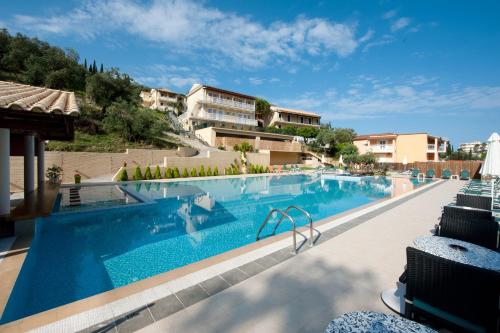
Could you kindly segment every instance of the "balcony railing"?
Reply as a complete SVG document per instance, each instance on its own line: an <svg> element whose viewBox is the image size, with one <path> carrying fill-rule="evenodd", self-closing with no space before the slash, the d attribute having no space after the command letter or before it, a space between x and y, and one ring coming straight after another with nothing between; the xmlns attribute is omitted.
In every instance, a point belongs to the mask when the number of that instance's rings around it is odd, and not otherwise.
<svg viewBox="0 0 500 333"><path fill-rule="evenodd" d="M248 119L244 118L225 115L220 115L205 113L200 112L197 116L197 118L209 120L221 121L222 122L233 123L247 125L253 126L257 126L257 121L254 119Z"/></svg>
<svg viewBox="0 0 500 333"><path fill-rule="evenodd" d="M205 98L201 101L204 102L219 105L227 106L246 110L255 112L255 106L254 104L250 104L239 102L232 100L219 98L211 97L210 96Z"/></svg>
<svg viewBox="0 0 500 333"><path fill-rule="evenodd" d="M394 150L394 146L392 145L371 145L370 147L373 152L393 152Z"/></svg>

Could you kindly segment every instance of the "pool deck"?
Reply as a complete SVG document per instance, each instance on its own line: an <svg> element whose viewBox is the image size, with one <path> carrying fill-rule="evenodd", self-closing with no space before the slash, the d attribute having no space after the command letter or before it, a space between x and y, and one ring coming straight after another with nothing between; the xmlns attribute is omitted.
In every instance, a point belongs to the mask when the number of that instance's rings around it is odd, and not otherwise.
<svg viewBox="0 0 500 333"><path fill-rule="evenodd" d="M285 233L125 286L0 326L0 332L23 332L31 330L38 332L132 332L143 328L149 331L189 331L203 329L203 331L249 331L265 329L269 331L321 331L332 317L350 310L386 310L379 300L379 291L393 286L405 263L404 250L416 236L428 234L437 221L442 205L449 203L464 183L459 181L439 181L389 199L384 199L315 223L316 229L322 233L314 247L303 246L298 256L291 254L291 233ZM12 276L14 282L26 254L22 251L5 257L1 267L12 267L4 273ZM2 288L6 299L11 288ZM15 245L22 239L16 239Z"/></svg>
<svg viewBox="0 0 500 333"><path fill-rule="evenodd" d="M288 332L322 332L330 320L346 312L361 310L370 310L391 313L380 300L380 291L394 287L405 263L405 250L418 235L429 235L440 215L442 206L451 202L464 183L459 181L446 181L392 207L372 218L368 216L366 221L296 256L270 268L214 295L143 328L140 332Z"/></svg>

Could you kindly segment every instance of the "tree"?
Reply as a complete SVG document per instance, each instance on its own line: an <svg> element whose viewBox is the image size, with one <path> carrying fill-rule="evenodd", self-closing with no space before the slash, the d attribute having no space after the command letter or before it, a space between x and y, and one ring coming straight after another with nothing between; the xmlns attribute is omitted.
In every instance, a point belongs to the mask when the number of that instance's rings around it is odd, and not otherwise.
<svg viewBox="0 0 500 333"><path fill-rule="evenodd" d="M339 145L338 146L338 150L337 154L338 156L342 155L344 159L346 155L358 155L358 149L354 144L350 143L344 143Z"/></svg>
<svg viewBox="0 0 500 333"><path fill-rule="evenodd" d="M271 107L270 103L266 100L261 98L256 98L255 105L255 109L256 115L258 119L262 119L264 121L268 120L271 117L272 113Z"/></svg>
<svg viewBox="0 0 500 333"><path fill-rule="evenodd" d="M103 73L104 71L103 64L101 63L100 69L100 73Z"/></svg>
<svg viewBox="0 0 500 333"><path fill-rule="evenodd" d="M296 135L300 136L304 138L306 144L308 143L309 139L314 138L318 135L319 131L318 129L311 127L301 127L296 131Z"/></svg>
<svg viewBox="0 0 500 333"><path fill-rule="evenodd" d="M161 174L160 167L157 165L155 169L154 178L156 179L160 179L162 178Z"/></svg>
<svg viewBox="0 0 500 333"><path fill-rule="evenodd" d="M112 70L102 73L98 73L87 77L86 82L86 93L88 98L92 101L105 109L108 106L119 99L135 104L138 104L139 100L139 95L141 87L135 84L131 78L126 74L122 74L116 69L110 69Z"/></svg>
<svg viewBox="0 0 500 333"><path fill-rule="evenodd" d="M92 67L92 73L95 73L93 74L97 73L97 68L95 59L94 59Z"/></svg>
<svg viewBox="0 0 500 333"><path fill-rule="evenodd" d="M254 150L253 146L249 143L245 141L240 144L237 144L233 146L233 150L241 152L242 154L246 154L248 152L253 152Z"/></svg>
<svg viewBox="0 0 500 333"><path fill-rule="evenodd" d="M84 61L84 65L82 65L86 68L84 69L87 69L87 60L85 57Z"/></svg>
<svg viewBox="0 0 500 333"><path fill-rule="evenodd" d="M354 138L356 137L356 133L353 129L347 128L335 128L333 131L334 136L336 145L337 144L348 143L352 143Z"/></svg>
<svg viewBox="0 0 500 333"><path fill-rule="evenodd" d="M297 135L297 128L293 126L288 125L284 127L283 128L281 132L284 134L289 135L293 135L293 136Z"/></svg>

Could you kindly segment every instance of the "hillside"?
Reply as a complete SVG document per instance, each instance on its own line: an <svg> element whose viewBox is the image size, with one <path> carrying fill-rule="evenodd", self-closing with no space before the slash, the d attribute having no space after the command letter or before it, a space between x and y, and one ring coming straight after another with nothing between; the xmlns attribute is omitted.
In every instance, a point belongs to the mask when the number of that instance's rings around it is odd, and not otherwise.
<svg viewBox="0 0 500 333"><path fill-rule="evenodd" d="M163 113L139 106L139 93L144 87L135 82L131 77L115 68L105 69L101 63L99 70L94 60L88 67L86 58L81 64L77 51L70 49L63 50L38 39L18 34L14 36L4 29L0 33L0 79L56 89L69 90L76 93L81 114L75 123L76 131L74 142L50 142L46 148L50 150L108 152L121 152L128 148L175 148L177 143L163 139L162 132L175 132L170 126L168 119Z"/></svg>

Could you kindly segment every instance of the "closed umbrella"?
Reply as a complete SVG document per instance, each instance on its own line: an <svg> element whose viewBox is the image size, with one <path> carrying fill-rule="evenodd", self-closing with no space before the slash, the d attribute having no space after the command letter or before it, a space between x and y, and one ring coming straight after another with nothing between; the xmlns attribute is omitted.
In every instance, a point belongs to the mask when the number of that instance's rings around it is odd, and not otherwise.
<svg viewBox="0 0 500 333"><path fill-rule="evenodd" d="M339 161L339 165L344 165L343 158L343 157L341 154L338 163Z"/></svg>
<svg viewBox="0 0 500 333"><path fill-rule="evenodd" d="M481 175L483 176L500 177L500 135L495 132L489 137L487 145L488 149L486 157L480 171Z"/></svg>
<svg viewBox="0 0 500 333"><path fill-rule="evenodd" d="M481 168L480 172L482 176L490 176L493 178L497 178L500 177L500 135L495 132L489 137L487 145L488 149L486 157L484 162ZM495 201L495 182L492 178L491 185L492 209L493 209Z"/></svg>

